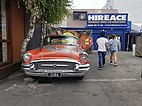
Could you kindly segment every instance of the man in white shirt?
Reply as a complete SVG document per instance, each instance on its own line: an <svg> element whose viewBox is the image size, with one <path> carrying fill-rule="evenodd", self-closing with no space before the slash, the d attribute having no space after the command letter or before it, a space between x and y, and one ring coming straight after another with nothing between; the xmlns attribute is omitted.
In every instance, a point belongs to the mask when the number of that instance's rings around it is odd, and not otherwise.
<svg viewBox="0 0 142 106"><path fill-rule="evenodd" d="M97 39L96 42L98 49L99 65L99 70L102 70L102 66L105 65L105 61L106 51L108 51L108 39L105 38L105 32L104 31L100 33L100 38Z"/></svg>

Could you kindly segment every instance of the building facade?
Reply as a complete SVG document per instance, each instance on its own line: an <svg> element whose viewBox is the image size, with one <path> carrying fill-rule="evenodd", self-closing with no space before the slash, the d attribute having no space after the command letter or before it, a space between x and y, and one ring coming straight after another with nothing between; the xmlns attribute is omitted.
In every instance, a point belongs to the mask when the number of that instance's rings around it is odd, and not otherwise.
<svg viewBox="0 0 142 106"><path fill-rule="evenodd" d="M96 44L96 39L100 36L100 32L103 31L105 31L105 35L109 40L112 34L116 34L118 39L121 43L121 50L125 51L126 49L126 40L127 40L126 36L125 36L127 32L131 30L131 25L129 21L128 21L128 15L127 13L123 13L123 14L118 12L117 9L73 9L69 11L71 12L71 16L65 19L64 22L59 26L66 29L79 30L92 30L92 35L94 47L94 51L95 50L97 49ZM122 22L123 21L119 18L124 15L125 15L125 19L126 17L127 19ZM94 18L94 21L91 17L91 20L88 20L89 15ZM90 21L91 23L91 24L89 23ZM118 18L120 19L117 19Z"/></svg>
<svg viewBox="0 0 142 106"><path fill-rule="evenodd" d="M21 56L21 47L24 37L24 9L22 7L18 8L17 0L0 0L0 79L12 73L20 68Z"/></svg>

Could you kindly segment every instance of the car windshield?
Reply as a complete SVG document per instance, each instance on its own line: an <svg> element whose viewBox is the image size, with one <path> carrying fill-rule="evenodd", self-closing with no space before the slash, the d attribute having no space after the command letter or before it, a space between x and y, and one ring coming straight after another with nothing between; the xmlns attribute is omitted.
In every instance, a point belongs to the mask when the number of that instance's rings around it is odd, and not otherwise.
<svg viewBox="0 0 142 106"><path fill-rule="evenodd" d="M62 36L51 36L50 39L50 44L66 44L73 45L77 45L77 38L73 36L66 36L60 35Z"/></svg>

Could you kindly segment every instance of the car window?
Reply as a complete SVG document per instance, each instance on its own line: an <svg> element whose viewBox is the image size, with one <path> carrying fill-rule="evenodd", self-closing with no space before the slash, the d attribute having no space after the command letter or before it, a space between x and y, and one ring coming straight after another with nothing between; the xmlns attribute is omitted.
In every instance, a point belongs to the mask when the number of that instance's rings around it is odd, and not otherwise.
<svg viewBox="0 0 142 106"><path fill-rule="evenodd" d="M55 36L57 37L53 36L55 37L50 37L50 43L53 44L66 44L73 45L77 45L77 38L76 38L72 36Z"/></svg>

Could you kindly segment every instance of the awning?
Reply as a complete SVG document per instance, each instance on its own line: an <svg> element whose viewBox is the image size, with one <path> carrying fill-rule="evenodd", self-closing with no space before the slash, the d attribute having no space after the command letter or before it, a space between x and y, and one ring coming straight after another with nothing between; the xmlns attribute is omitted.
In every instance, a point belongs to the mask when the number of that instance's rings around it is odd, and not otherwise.
<svg viewBox="0 0 142 106"><path fill-rule="evenodd" d="M141 32L142 30L142 23L132 23L132 29L138 32Z"/></svg>
<svg viewBox="0 0 142 106"><path fill-rule="evenodd" d="M128 33L133 34L139 34L140 32L133 29Z"/></svg>

